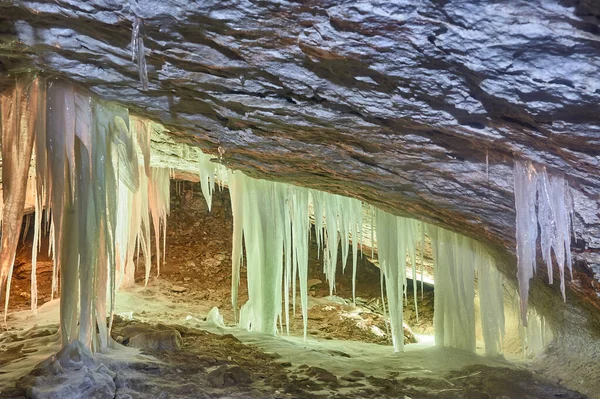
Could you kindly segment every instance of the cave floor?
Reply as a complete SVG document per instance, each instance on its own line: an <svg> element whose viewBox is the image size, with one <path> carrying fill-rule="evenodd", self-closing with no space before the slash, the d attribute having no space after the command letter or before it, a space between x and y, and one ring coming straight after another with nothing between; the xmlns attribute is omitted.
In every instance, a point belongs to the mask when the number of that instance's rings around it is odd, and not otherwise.
<svg viewBox="0 0 600 399"><path fill-rule="evenodd" d="M131 344L130 339L141 332L149 333L138 349L116 345L117 349L99 355L99 360L116 373L116 398L199 398L226 397L235 398L468 398L506 397L511 398L580 398L584 396L553 384L521 366L501 360L494 360L456 350L435 348L428 342L406 345L405 353L395 354L391 347L375 343L310 337L305 341L299 336L269 336L226 326L205 317L214 304L209 301L178 303L181 293L173 293L173 284L154 284L147 289L138 286L118 292L113 338L125 344ZM18 381L38 363L59 349L57 336L58 304L57 300L45 303L34 317L29 310L15 313L8 319L9 330L0 336L0 397L14 398L26 396ZM177 336L178 345L173 345L173 333Z"/></svg>

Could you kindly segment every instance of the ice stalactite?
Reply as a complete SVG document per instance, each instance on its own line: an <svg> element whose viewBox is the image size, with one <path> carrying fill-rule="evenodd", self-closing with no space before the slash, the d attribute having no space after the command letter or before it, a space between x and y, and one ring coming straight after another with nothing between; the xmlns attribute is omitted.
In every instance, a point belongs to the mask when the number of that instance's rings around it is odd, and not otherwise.
<svg viewBox="0 0 600 399"><path fill-rule="evenodd" d="M154 229L156 257L157 273L157 277L160 273L161 259L164 263L166 247L166 235L167 217L170 212L170 170L167 168L152 168L148 186L148 200L149 208L152 218ZM161 237L163 246L161 257Z"/></svg>
<svg viewBox="0 0 600 399"><path fill-rule="evenodd" d="M570 247L573 218L573 202L567 184L562 176L556 176L548 175L545 166L535 165L529 161L522 161L516 160L514 169L515 177L514 183L515 193L517 254L518 264L519 293L521 301L521 314L524 325L527 325L527 315L529 282L536 270L536 249L538 234L538 223L540 228L540 244L542 251L542 257L547 267L550 284L553 280L553 268L551 252L553 251L556 259L560 275L560 288L564 299L566 299L565 292L564 272L565 266L572 272L572 264Z"/></svg>
<svg viewBox="0 0 600 399"><path fill-rule="evenodd" d="M0 298L6 283L4 320L6 321L7 310L10 294L10 286L16 251L21 229L23 216L32 151L36 130L41 128L37 117L40 99L43 95L42 83L39 78L32 81L25 78L17 78L14 90L5 92L0 94L1 119L2 127L2 193L3 197L2 220L2 231L0 253Z"/></svg>
<svg viewBox="0 0 600 399"><path fill-rule="evenodd" d="M405 238L414 239L406 236L404 220L381 210L376 210L377 241L378 257L385 286L385 291L387 298L388 312L390 321L393 346L396 351L403 352L404 342L403 313L403 299L406 283L406 242Z"/></svg>
<svg viewBox="0 0 600 399"><path fill-rule="evenodd" d="M335 290L335 275L337 270L338 250L341 249L342 268L345 270L349 253L350 243L352 241L353 263L353 275L355 279L356 273L358 243L362 238L362 203L355 199L319 191L311 190L310 192L314 213L316 237L319 244L319 249L323 248L323 262L324 272L330 288L330 294L333 295Z"/></svg>
<svg viewBox="0 0 600 399"><path fill-rule="evenodd" d="M485 291L481 300L483 329L488 354L500 353L503 328L502 282L493 258L482 244L461 235L409 218L399 217L364 204L357 200L285 184L253 179L240 172L230 172L228 176L234 222L232 258L232 304L237 310L237 292L241 263L246 249L249 301L241 308L238 324L251 330L274 334L283 323L289 324L290 295L293 309L295 303L296 281L300 280L300 291L305 333L307 320L307 300L308 244L311 208L313 213L317 245L322 252L323 272L329 281L330 292L334 292L338 248L341 244L342 269L350 251L350 241L354 258L358 256L358 242L362 242L362 217L370 214L374 215L371 246L376 242L380 267L382 271L382 293L390 321L392 340L396 351L402 351L404 344L403 305L405 300L407 280L406 271L408 265L412 270L416 301L417 253L424 258L425 230L432 241L435 265L436 296L434 321L437 345L475 352L475 269L481 278L481 289ZM363 210L364 205L370 208L368 213ZM352 279L356 278L355 265Z"/></svg>
<svg viewBox="0 0 600 399"><path fill-rule="evenodd" d="M143 91L144 90L148 90L148 86L147 65L145 57L145 48L143 38L141 35L143 26L143 20L139 17L135 15L133 22L131 44L132 62L137 61L138 72Z"/></svg>
<svg viewBox="0 0 600 399"><path fill-rule="evenodd" d="M209 156L201 156L198 161L199 171L199 176L201 185L201 189L209 210L210 212L212 205L212 196L214 191L215 185L215 179L217 164L211 161Z"/></svg>
<svg viewBox="0 0 600 399"><path fill-rule="evenodd" d="M432 242L434 265L435 292L434 315L434 321L435 341L437 346L450 347L474 352L476 346L474 300L474 269L478 254L474 247L475 242L469 238L435 226L430 226L428 231Z"/></svg>
<svg viewBox="0 0 600 399"><path fill-rule="evenodd" d="M241 223L235 223L235 229L241 229L241 232L234 232L234 236L242 236L246 251L248 288L248 301L242 308L240 312L240 325L254 331L258 331L269 334L275 334L277 330L277 320L281 317L284 231L284 200L285 186L273 182L248 178L240 172L232 172L229 182L232 201L232 208L236 209L236 217L241 216ZM241 248L234 248L232 258L235 259L241 252ZM235 243L241 246L241 241Z"/></svg>

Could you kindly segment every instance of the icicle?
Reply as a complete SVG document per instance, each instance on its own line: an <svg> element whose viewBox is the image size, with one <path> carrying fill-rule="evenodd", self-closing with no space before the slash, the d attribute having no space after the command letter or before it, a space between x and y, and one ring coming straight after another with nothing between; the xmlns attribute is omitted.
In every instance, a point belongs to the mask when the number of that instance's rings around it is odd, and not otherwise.
<svg viewBox="0 0 600 399"><path fill-rule="evenodd" d="M570 252L573 210L566 182L562 176L549 176L544 166L536 166L529 162L516 160L515 165L515 184L516 230L518 269L519 291L521 302L521 314L524 326L527 326L527 311L529 282L536 270L536 254L537 228L538 222L540 227L540 244L542 251L542 257L548 270L549 282L553 281L551 250L555 253L560 276L560 288L564 300L566 300L564 277L565 264L572 273L572 261ZM536 192L538 206L536 215Z"/></svg>
<svg viewBox="0 0 600 399"><path fill-rule="evenodd" d="M436 282L434 310L434 321L435 341L437 346L453 347L459 349L474 352L476 343L475 334L474 293L474 264L477 260L474 250L474 243L468 238L435 226L429 226L429 233L432 243L434 262L434 277Z"/></svg>
<svg viewBox="0 0 600 399"><path fill-rule="evenodd" d="M488 183L489 181L489 150L490 149L486 148L486 179Z"/></svg>
<svg viewBox="0 0 600 399"><path fill-rule="evenodd" d="M166 224L166 219L169 213L170 195L170 189L169 168L152 168L151 178L149 182L149 192L148 196L149 202L149 207L152 217L155 235L156 262L157 266L157 277L160 273L160 269L161 259L164 261L164 254L162 259L160 249L161 235L161 226L164 234Z"/></svg>
<svg viewBox="0 0 600 399"><path fill-rule="evenodd" d="M295 271L292 278L295 282L298 275L300 285L301 301L301 306L303 321L303 336L305 340L307 336L308 310L308 253L309 243L308 236L310 231L308 197L308 190L298 187L294 187L292 197L292 237L293 263ZM295 287L294 289L294 304L295 302Z"/></svg>
<svg viewBox="0 0 600 399"><path fill-rule="evenodd" d="M424 269L425 255L424 251L425 245L425 226L424 222L421 221L419 224L420 228L420 244L421 266L420 270L421 278L421 299L423 302L424 292L423 286L424 278Z"/></svg>
<svg viewBox="0 0 600 399"><path fill-rule="evenodd" d="M284 270L284 306L285 312L286 332L289 336L290 319L289 321L289 308L290 286L293 285L293 300L294 316L295 314L295 284L292 284L294 277L292 263L292 254L293 250L292 235L292 223L293 211L291 203L291 195L288 189L288 192L284 201L284 242L283 240L284 248L285 263Z"/></svg>
<svg viewBox="0 0 600 399"><path fill-rule="evenodd" d="M231 261L232 259L232 305L234 312L234 318L235 322L239 322L238 311L238 306L237 302L240 276L240 267L243 255L243 222L244 218L243 213L243 193L245 192L244 179L236 177L241 175L229 172L228 177L230 193L230 198L232 207L233 225L232 252Z"/></svg>
<svg viewBox="0 0 600 399"><path fill-rule="evenodd" d="M32 82L26 79L17 79L15 89L0 94L2 151L2 162L3 202L2 231L0 253L0 297L6 282L4 317L4 321L6 321L10 292L10 286L17 244L21 230L34 137L36 126L39 96L39 78Z"/></svg>
<svg viewBox="0 0 600 399"><path fill-rule="evenodd" d="M378 209L375 211L377 230L377 237L378 255L381 271L384 277L385 283L393 346L396 352L403 352L404 344L403 311L403 295L406 278L405 274L406 270L406 254L403 228L405 224L396 217Z"/></svg>
<svg viewBox="0 0 600 399"><path fill-rule="evenodd" d="M534 168L530 162L524 164L520 161L515 161L515 183L516 229L518 270L519 292L521 300L521 313L524 325L527 326L527 309L529 282L535 272L536 260L537 218L535 212L536 188L538 176Z"/></svg>
<svg viewBox="0 0 600 399"><path fill-rule="evenodd" d="M211 210L212 201L212 197L214 190L215 184L216 164L211 161L209 156L201 156L198 162L199 168L199 174L202 192L205 199L207 203L209 211Z"/></svg>
<svg viewBox="0 0 600 399"><path fill-rule="evenodd" d="M143 38L141 36L141 29L143 25L143 20L135 15L133 22L131 43L132 61L133 63L137 59L138 68L138 72L143 91L148 89L147 66L145 56L145 50Z"/></svg>
<svg viewBox="0 0 600 399"><path fill-rule="evenodd" d="M477 244L477 250L478 254L477 261L478 288L480 303L480 313L483 339L485 344L485 351L488 356L496 356L502 354L502 345L505 329L502 276L498 270L494 259L484 250L480 244Z"/></svg>

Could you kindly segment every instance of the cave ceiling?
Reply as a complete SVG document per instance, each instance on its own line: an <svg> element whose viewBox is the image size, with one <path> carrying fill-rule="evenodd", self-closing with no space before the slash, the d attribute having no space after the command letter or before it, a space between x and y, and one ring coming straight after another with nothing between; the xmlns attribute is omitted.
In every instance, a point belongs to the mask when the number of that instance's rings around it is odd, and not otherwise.
<svg viewBox="0 0 600 399"><path fill-rule="evenodd" d="M12 1L0 3L0 67L5 85L13 74L33 70L78 82L105 99L117 101L135 113L155 119L169 127L177 139L194 144L213 155L223 152L222 163L255 176L284 181L359 198L399 215L409 215L467 234L514 253L515 216L513 186L513 160L521 157L547 166L550 173L563 173L572 188L576 211L574 254L579 267L600 273L600 6L593 1L389 1L136 1ZM145 41L149 86L143 90L130 46L134 18L142 18L140 37Z"/></svg>

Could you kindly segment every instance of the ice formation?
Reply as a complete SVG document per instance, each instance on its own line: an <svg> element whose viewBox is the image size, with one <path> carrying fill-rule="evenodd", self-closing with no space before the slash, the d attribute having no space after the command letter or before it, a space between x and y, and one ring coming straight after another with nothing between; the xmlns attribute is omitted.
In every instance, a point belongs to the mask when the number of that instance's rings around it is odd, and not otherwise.
<svg viewBox="0 0 600 399"><path fill-rule="evenodd" d="M540 244L542 251L542 256L548 271L549 283L553 282L553 265L551 252L554 252L560 275L560 289L565 300L565 293L564 271L566 266L572 274L572 264L570 247L573 217L573 202L567 184L562 176L553 176L548 174L544 166L536 165L529 161L515 161L515 181L516 233L518 268L519 292L521 303L521 314L524 325L527 325L527 317L529 282L536 270L536 249L538 234L538 223L540 234Z"/></svg>
<svg viewBox="0 0 600 399"><path fill-rule="evenodd" d="M52 293L56 292L59 285L57 278L60 274L60 329L63 346L78 340L89 349L96 350L109 345L110 321L112 317L116 285L133 283L135 249L141 247L146 263L146 276L150 268L150 213L154 222L157 244L157 269L160 265L160 243L161 235L164 255L166 217L169 211L169 169L150 167L151 123L135 119L131 123L127 109L93 98L85 91L63 82L19 77L13 90L3 92L0 98L2 117L3 198L2 253L2 288L6 282L6 305L9 297L10 280L20 229L28 183L35 196L34 236L32 273L35 273L35 263L41 234L50 231L50 250L54 260ZM36 308L37 288L35 279L32 275L32 310ZM35 153L32 158L32 149L35 140Z"/></svg>
<svg viewBox="0 0 600 399"><path fill-rule="evenodd" d="M434 328L436 345L452 347L474 352L476 343L475 336L474 291L474 267L479 260L474 241L468 238L435 226L429 226L428 232L432 242L434 265L434 278L436 282L436 298L434 306Z"/></svg>
<svg viewBox="0 0 600 399"><path fill-rule="evenodd" d="M145 50L143 38L140 34L143 26L143 21L139 16L135 16L133 21L132 30L131 48L132 58L132 62L135 62L137 58L138 73L143 90L147 90L148 88L147 65L145 57Z"/></svg>
<svg viewBox="0 0 600 399"><path fill-rule="evenodd" d="M343 269L351 252L353 257L353 288L355 283L359 242L363 240L363 216L374 215L371 236L376 243L382 275L382 293L386 299L391 328L392 341L396 351L402 351L404 343L403 306L406 294L407 266L412 269L416 301L417 252L419 247L422 266L426 230L431 240L434 254L436 289L435 328L437 345L475 351L475 272L480 280L482 322L487 353L493 355L500 353L504 326L504 315L501 278L493 258L482 244L461 235L409 218L398 217L350 198L275 182L253 179L240 172L230 172L229 183L234 223L232 258L232 304L236 311L240 269L245 247L249 300L241 308L238 320L240 325L251 330L275 335L286 324L285 330L289 332L289 313L296 303L296 280L300 281L301 304L305 335L307 316L307 260L311 213L314 222L316 239L323 263L323 272L329 283L330 292L334 294L336 270L339 259Z"/></svg>
<svg viewBox="0 0 600 399"><path fill-rule="evenodd" d="M151 271L151 222L154 229L157 274L165 256L166 222L169 212L170 166L199 174L203 195L210 206L216 183L229 185L234 221L232 257L232 299L236 320L246 328L271 334L289 330L290 316L299 301L306 335L308 318L308 248L312 225L331 294L335 293L338 261L343 273L352 255L352 290L355 298L357 259L367 241L373 254L376 246L382 273L382 293L390 321L394 350L401 351L404 344L403 306L407 296L407 269L412 272L415 307L417 303L417 269L420 263L422 281L426 239L431 241L435 266L436 290L435 328L437 345L475 351L475 274L479 282L482 326L487 353L498 354L501 350L503 328L502 283L493 258L482 245L468 238L414 219L395 216L355 199L286 184L251 178L238 171L227 171L198 149L174 142L163 126L131 115L125 108L93 98L86 92L66 83L25 80L19 82L15 91L2 96L3 136L26 128L35 139L35 177L36 207L34 252L38 251L39 235L49 231L54 264L54 276L60 276L61 300L61 335L64 346L78 339L88 349L97 350L108 346L116 288L133 284L136 254L144 257L146 285ZM13 191L12 169L27 177L29 161L13 167L8 153L10 138L3 147L4 169L4 224L21 225L22 208L6 200ZM248 301L238 311L237 291L243 258L247 260ZM3 255L3 279L8 279L10 268ZM548 187L558 193L560 183L549 178ZM32 138L28 152L19 157L20 161L31 159ZM17 242L8 237L12 234L7 227L2 242ZM566 238L555 233L557 242ZM53 292L59 287L55 280ZM29 94L23 97L24 87Z"/></svg>
<svg viewBox="0 0 600 399"><path fill-rule="evenodd" d="M4 320L8 306L11 279L23 215L32 150L36 130L40 128L37 116L40 107L39 103L43 93L38 79L31 81L18 78L14 91L6 91L0 95L2 130L2 181L3 185L2 230L0 253L0 297L6 284Z"/></svg>

